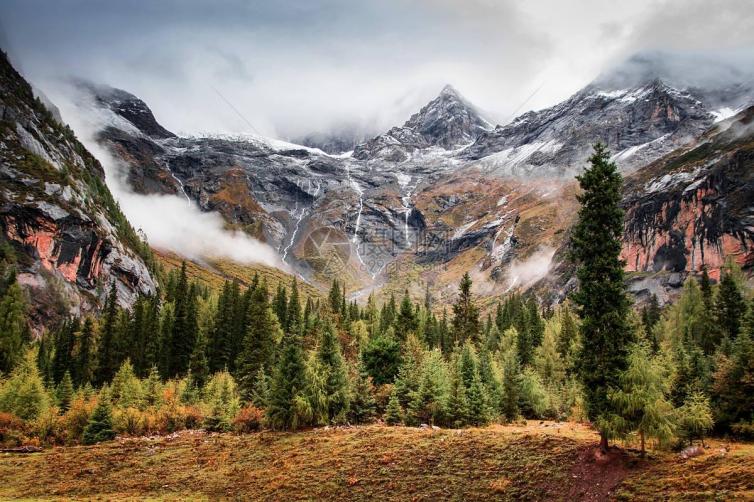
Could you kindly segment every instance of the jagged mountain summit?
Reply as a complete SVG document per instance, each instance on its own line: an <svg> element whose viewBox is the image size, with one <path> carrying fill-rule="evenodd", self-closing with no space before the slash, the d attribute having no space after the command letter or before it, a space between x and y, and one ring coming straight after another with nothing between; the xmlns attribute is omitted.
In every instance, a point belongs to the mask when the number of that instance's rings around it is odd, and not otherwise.
<svg viewBox="0 0 754 502"><path fill-rule="evenodd" d="M0 53L0 214L1 240L8 240L19 258L19 283L29 292L32 308L32 324L37 331L49 322L76 313L80 314L97 308L102 303L111 283L116 284L119 303L129 306L139 294L154 293L156 285L145 262L150 256L145 244L129 224L106 186L102 166L78 141L71 130L57 121L41 100L35 98L30 86L13 68L4 53Z"/></svg>
<svg viewBox="0 0 754 502"><path fill-rule="evenodd" d="M467 159L478 160L487 169L506 175L553 176L571 176L581 169L595 142L600 141L608 145L624 169L630 169L660 157L678 147L687 144L713 124L714 117L699 99L691 93L674 89L656 78L635 87L623 89L606 88L595 84L590 85L564 102L542 111L525 113L509 124L484 134L461 154Z"/></svg>
<svg viewBox="0 0 754 502"><path fill-rule="evenodd" d="M407 160L415 151L437 147L447 150L453 150L470 144L483 133L492 129L493 125L483 117L477 109L467 101L451 85L446 85L438 96L409 118L402 126L392 128L387 132L372 139L354 149L353 157L359 160L379 159L396 162Z"/></svg>

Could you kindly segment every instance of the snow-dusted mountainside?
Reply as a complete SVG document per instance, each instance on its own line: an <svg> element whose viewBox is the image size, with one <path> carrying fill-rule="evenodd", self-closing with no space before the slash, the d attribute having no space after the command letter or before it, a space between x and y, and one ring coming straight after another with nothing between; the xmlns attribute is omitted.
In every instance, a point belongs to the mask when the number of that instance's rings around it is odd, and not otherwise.
<svg viewBox="0 0 754 502"><path fill-rule="evenodd" d="M710 62L702 69L698 68L700 62L662 53L640 53L600 76L589 85L563 102L544 110L528 112L503 125L481 135L476 142L459 154L462 158L479 161L479 165L485 169L502 175L571 176L582 169L594 143L601 140L615 153L614 158L626 172L657 159L679 147L689 144L715 122L729 117L754 103L754 76L749 72L721 63Z"/></svg>
<svg viewBox="0 0 754 502"><path fill-rule="evenodd" d="M123 108L122 103L141 103L139 99L123 91L87 85L81 87L87 102L82 108L93 105L101 128L97 139L128 166L128 179L133 189L142 193L173 193L191 200L205 211L219 211L234 228L241 229L278 249L283 259L309 276L318 273L319 265L305 248L311 233L323 227L333 228L350 249L347 267L354 276L354 282L377 276L398 253L418 244L416 235L424 229L422 214L415 209L414 199L419 190L461 165L452 152L439 145L417 149L406 162L378 161L379 165L347 155L331 155L317 149L252 135L211 135L178 137L147 121L134 121L133 107ZM417 127L416 135L449 145L454 141L468 141L470 133L482 123L450 88L409 121ZM451 121L452 125L442 128L443 120ZM151 111L135 117L151 117Z"/></svg>
<svg viewBox="0 0 754 502"><path fill-rule="evenodd" d="M502 174L525 175L572 175L581 169L595 142L600 141L607 144L622 167L628 169L645 164L691 141L713 124L715 118L695 95L669 86L660 80L656 79L631 88L615 89L590 85L564 102L545 110L527 113L518 117L511 123L484 134L461 154L467 159L478 160L485 168Z"/></svg>
<svg viewBox="0 0 754 502"><path fill-rule="evenodd" d="M206 211L219 211L231 227L241 229L275 247L286 262L313 281L332 273L332 255L342 262L335 271L354 286L404 281L407 273L417 281L453 284L458 271L474 268L478 281L489 294L532 284L548 271L554 250L562 246L575 213L574 182L571 175L582 169L595 141L606 142L627 174L699 139L725 115L733 113L747 100L746 85L681 90L656 77L626 83L626 79L599 79L564 102L546 110L526 113L505 126L493 127L450 86L404 123L355 147L352 153L330 154L323 150L252 135L179 137L162 128L142 101L124 91L83 85L101 120L100 142L126 163L131 187L141 193L174 193L191 201ZM320 246L324 229L330 246L325 257Z"/></svg>
<svg viewBox="0 0 754 502"><path fill-rule="evenodd" d="M377 159L386 161L399 162L407 160L416 151L438 146L445 150L453 150L471 143L483 133L492 129L493 125L483 118L473 105L469 104L451 85L445 85L439 96L426 105L401 126L392 128L387 132L372 139L354 149L353 157L359 160Z"/></svg>

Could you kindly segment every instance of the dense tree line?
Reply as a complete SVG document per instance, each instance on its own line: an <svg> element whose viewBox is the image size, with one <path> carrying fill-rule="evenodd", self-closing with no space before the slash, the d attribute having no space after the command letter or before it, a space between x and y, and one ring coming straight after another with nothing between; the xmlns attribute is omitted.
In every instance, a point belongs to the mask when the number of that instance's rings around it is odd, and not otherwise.
<svg viewBox="0 0 754 502"><path fill-rule="evenodd" d="M580 290L556 308L543 307L533 294L510 293L484 316L477 305L469 273L460 278L456 300L446 309L437 308L428 292L420 302L405 292L379 303L372 294L362 306L348 299L346 285L334 280L326 297L301 297L297 281L272 289L258 276L245 285L229 281L216 293L190 279L185 265L162 276L159 294L139 298L129 310L118 306L116 285L109 288L105 305L99 317L70 318L34 342L29 338L23 295L15 280L12 250L0 246L0 372L0 411L36 425L39 436L92 443L119 433L132 434L200 426L213 430L295 429L326 424L365 423L381 418L388 424L464 427L525 419L590 420L601 433L604 448L610 439L636 437L643 448L646 442L667 443L674 437L693 441L711 430L751 437L754 433L754 303L741 271L729 263L721 269L717 284L705 273L688 279L677 302L662 309L654 296L639 310L633 310L625 291L619 244L622 216L618 206L621 180L605 149L598 148L580 182L582 207L573 238L573 258L578 267Z"/></svg>

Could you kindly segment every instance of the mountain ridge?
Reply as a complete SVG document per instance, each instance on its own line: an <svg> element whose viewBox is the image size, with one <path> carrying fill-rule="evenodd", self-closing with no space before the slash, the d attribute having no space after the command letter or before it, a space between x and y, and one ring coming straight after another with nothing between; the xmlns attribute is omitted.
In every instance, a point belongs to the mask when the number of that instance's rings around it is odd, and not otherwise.
<svg viewBox="0 0 754 502"><path fill-rule="evenodd" d="M0 145L0 187L1 191L0 220L1 237L12 245L19 260L18 281L28 293L31 305L31 318L35 333L72 313L80 314L97 309L103 302L111 283L115 283L118 302L122 305L130 305L138 295L154 293L156 286L148 267L151 256L147 246L126 220L105 184L103 167L78 141L70 128L59 123L41 100L35 98L31 87L13 67L5 54L0 52L0 123L2 138Z"/></svg>
<svg viewBox="0 0 754 502"><path fill-rule="evenodd" d="M407 266L417 271L419 281L429 281L436 266L448 271L448 282L456 280L452 270L475 262L490 293L531 286L533 279L525 280L514 271L515 265L563 245L571 217L561 211L571 206L557 195L572 197L570 175L580 171L595 141L604 140L613 151L613 159L629 174L680 148L690 146L719 120L693 91L676 89L657 76L631 89L612 89L592 83L555 107L521 115L510 123L489 129L489 124L449 85L405 122L355 148L353 155L332 155L319 150L263 138L238 136L154 137L106 127L100 139L130 164L132 184L137 191L184 194L206 211L219 211L229 223L276 247L285 260L306 277L326 285L318 259L308 254L310 239L323 228L332 228L350 248L343 270L348 282L359 287L389 286L392 266ZM421 247L427 236L443 236L446 244L441 251ZM468 178L481 180L474 187L480 194L468 194ZM464 145L470 131L480 131L472 145ZM646 251L654 258L656 249Z"/></svg>

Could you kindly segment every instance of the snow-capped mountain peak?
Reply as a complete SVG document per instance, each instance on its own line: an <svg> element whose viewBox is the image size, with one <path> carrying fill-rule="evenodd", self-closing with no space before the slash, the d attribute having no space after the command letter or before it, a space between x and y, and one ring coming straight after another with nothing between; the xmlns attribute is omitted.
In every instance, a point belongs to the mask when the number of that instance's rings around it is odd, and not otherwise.
<svg viewBox="0 0 754 502"><path fill-rule="evenodd" d="M477 109L469 102L451 85L445 85L437 97L432 100L415 113L401 127L395 127L355 148L354 157L361 160L376 158L399 161L407 160L415 150L433 147L439 147L445 150L453 150L470 144L483 133L493 129L493 125L483 117Z"/></svg>

